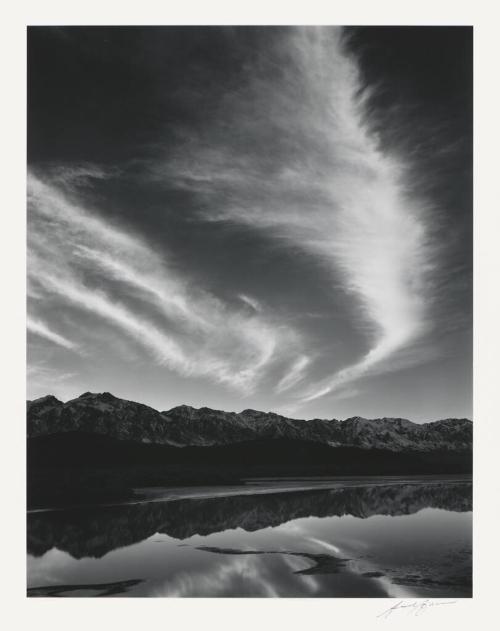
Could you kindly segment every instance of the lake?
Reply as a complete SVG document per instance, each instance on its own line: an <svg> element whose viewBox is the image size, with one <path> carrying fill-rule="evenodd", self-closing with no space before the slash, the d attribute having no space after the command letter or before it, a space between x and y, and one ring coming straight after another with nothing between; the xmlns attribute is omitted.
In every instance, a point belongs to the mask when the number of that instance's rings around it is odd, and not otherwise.
<svg viewBox="0 0 500 631"><path fill-rule="evenodd" d="M29 512L27 521L28 575L28 596L145 597L472 597L472 482L462 475L422 479L252 480L243 486L188 489L138 489L136 500L120 505L79 507Z"/></svg>

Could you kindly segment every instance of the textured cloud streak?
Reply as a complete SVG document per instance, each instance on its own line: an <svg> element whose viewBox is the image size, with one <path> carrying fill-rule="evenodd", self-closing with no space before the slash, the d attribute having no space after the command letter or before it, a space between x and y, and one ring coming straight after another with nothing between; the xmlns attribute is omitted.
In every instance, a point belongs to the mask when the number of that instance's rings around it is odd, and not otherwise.
<svg viewBox="0 0 500 631"><path fill-rule="evenodd" d="M304 379L306 368L311 364L311 358L303 355L298 358L292 365L287 373L283 377L278 384L276 390L280 393L290 389L292 387Z"/></svg>
<svg viewBox="0 0 500 631"><path fill-rule="evenodd" d="M150 248L147 243L99 217L54 183L30 173L28 178L29 228L29 281L34 290L31 295L43 307L45 301L53 301L61 308L76 308L105 321L143 347L158 364L166 366L184 376L203 376L245 392L251 391L275 357L277 347L286 340L288 347L294 335L284 327L273 326L259 314L249 313L247 309L231 310L217 298L195 288L170 267L168 261ZM66 348L74 348L73 343L53 332L36 320L30 319L27 323L31 330Z"/></svg>
<svg viewBox="0 0 500 631"><path fill-rule="evenodd" d="M39 320L29 317L27 319L27 330L53 343L69 350L76 350L78 346L65 337L52 330L47 324Z"/></svg>
<svg viewBox="0 0 500 631"><path fill-rule="evenodd" d="M167 176L177 181L178 185L198 192L210 202L210 210L204 214L209 220L238 222L258 228L313 255L331 274L333 290L340 282L345 292L353 296L357 305L353 320L367 338L369 346L363 356L306 389L302 400L310 400L329 393L367 373L386 369L390 360L416 343L429 326L428 305L430 300L429 273L433 268L433 259L426 228L426 208L410 195L411 170L402 157L388 154L370 127L370 92L363 83L356 60L347 52L340 28L307 27L285 30L256 61L247 84L224 99L224 123L215 123L205 142L211 149L188 152L165 170ZM232 123L239 130L234 136L224 132ZM287 387L286 377L280 387Z"/></svg>

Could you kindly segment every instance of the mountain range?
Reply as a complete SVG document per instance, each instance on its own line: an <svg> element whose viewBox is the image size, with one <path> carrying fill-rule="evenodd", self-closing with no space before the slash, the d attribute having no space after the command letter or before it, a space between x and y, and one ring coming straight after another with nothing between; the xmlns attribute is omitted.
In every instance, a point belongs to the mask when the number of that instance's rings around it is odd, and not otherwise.
<svg viewBox="0 0 500 631"><path fill-rule="evenodd" d="M330 419L297 420L273 413L247 409L239 413L214 410L204 407L198 409L184 405L160 412L146 405L118 398L109 393L87 393L65 403L50 395L27 402L27 434L30 439L74 432L105 437L118 441L175 447L217 447L255 441L305 441L335 448L373 449L394 452L464 452L472 449L472 422L467 419L450 418L419 424L403 418L385 418L370 419L355 417L344 420Z"/></svg>

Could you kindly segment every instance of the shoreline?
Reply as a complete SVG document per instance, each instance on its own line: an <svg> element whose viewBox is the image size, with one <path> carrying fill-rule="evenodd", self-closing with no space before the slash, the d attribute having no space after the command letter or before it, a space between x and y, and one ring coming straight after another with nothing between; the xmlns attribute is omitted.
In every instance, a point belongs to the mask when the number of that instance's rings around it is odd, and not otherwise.
<svg viewBox="0 0 500 631"><path fill-rule="evenodd" d="M66 506L28 509L26 514L72 510L83 510L87 508L123 506L159 502L169 502L188 499L208 499L224 497L304 492L318 490L332 490L342 488L401 485L406 484L472 483L472 474L430 474L411 476L379 476L315 477L287 478L283 477L249 478L242 479L242 485L226 485L205 487L201 486L169 487L137 487L132 489L133 493L139 496L136 500L90 504L68 505Z"/></svg>

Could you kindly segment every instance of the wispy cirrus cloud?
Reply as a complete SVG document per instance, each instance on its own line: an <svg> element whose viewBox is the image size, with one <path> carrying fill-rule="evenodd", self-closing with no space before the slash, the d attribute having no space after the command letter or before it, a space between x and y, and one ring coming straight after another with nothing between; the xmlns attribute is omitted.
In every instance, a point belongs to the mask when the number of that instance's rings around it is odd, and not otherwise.
<svg viewBox="0 0 500 631"><path fill-rule="evenodd" d="M262 308L260 304L255 298L248 296L244 294L240 294L239 293L238 298L256 312L258 312L262 311Z"/></svg>
<svg viewBox="0 0 500 631"><path fill-rule="evenodd" d="M352 362L304 387L301 400L308 401L326 395L373 372L382 371L402 352L412 363L411 350L431 327L430 307L433 297L429 277L434 268L436 252L429 237L429 208L413 194L410 162L384 148L370 124L370 91L363 82L356 59L347 51L340 28L302 27L285 31L248 69L248 82L226 96L223 109L199 144L192 140L179 150L176 160L152 170L154 177L166 179L203 197L207 202L201 214L208 221L235 222L256 228L309 254L330 272L331 284L324 289L332 292L340 284L356 305L352 318L366 342L367 350ZM297 382L306 361L299 359L277 388L283 390ZM235 133L225 133L233 125Z"/></svg>
<svg viewBox="0 0 500 631"><path fill-rule="evenodd" d="M285 392L297 384L304 379L307 367L311 364L312 360L310 357L303 355L293 362L289 370L282 378L276 386L276 391L279 393Z"/></svg>
<svg viewBox="0 0 500 631"><path fill-rule="evenodd" d="M250 392L277 357L292 356L290 350L298 338L290 329L269 321L260 313L248 313L248 309L233 309L214 296L194 286L169 264L168 257L153 250L145 240L104 219L91 211L59 182L69 180L71 173L55 181L30 172L28 177L29 231L29 281L33 288L32 299L43 306L44 300L52 300L58 305L80 310L107 323L144 349L157 364L165 366L183 376L205 377L243 392ZM73 343L31 319L31 328L67 348L74 348Z"/></svg>
<svg viewBox="0 0 500 631"><path fill-rule="evenodd" d="M66 349L75 351L78 350L78 345L52 329L47 323L32 317L27 317L27 330L32 333L41 337L53 343Z"/></svg>
<svg viewBox="0 0 500 631"><path fill-rule="evenodd" d="M66 399L70 398L70 393L73 391L72 384L73 379L79 375L75 372L68 371L64 372L57 368L51 367L49 360L33 360L31 357L27 367L27 380L29 384L30 396L34 399L45 395L50 392L59 398Z"/></svg>

